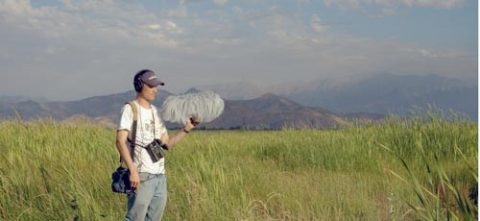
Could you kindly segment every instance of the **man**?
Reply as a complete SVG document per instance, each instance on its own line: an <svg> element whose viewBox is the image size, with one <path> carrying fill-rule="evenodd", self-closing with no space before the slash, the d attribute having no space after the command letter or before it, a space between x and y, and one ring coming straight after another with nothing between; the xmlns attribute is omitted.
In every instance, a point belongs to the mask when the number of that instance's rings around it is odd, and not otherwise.
<svg viewBox="0 0 480 221"><path fill-rule="evenodd" d="M134 151L132 160L129 140L130 141L132 137L133 111L130 105L125 105L122 110L116 137L116 146L123 160L130 172L130 180L132 187L136 190L132 193L128 194L128 208L125 220L131 221L150 220L160 221L166 204L167 196L166 180L165 173L164 158L154 162L144 147L149 144L155 139L159 139L170 147L172 147L194 128L192 122L186 122L184 127L174 137L169 137L165 126L159 116L156 107L151 103L155 100L159 84L164 86L164 83L158 79L153 71L145 69L138 72L134 78L134 87L137 93L134 103L137 111L137 125Z"/></svg>

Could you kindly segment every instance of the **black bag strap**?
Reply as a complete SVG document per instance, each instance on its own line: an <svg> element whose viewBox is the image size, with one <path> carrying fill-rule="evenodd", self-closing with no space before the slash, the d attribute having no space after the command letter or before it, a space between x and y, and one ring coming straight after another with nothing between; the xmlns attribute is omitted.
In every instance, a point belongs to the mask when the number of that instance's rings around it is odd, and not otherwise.
<svg viewBox="0 0 480 221"><path fill-rule="evenodd" d="M135 152L136 138L137 124L138 114L136 106L134 103L134 101L130 101L130 102L125 103L129 105L130 105L133 114L132 133L132 137L131 141L130 139L128 140L130 145L130 152L132 160L134 160ZM120 162L122 162L121 155L120 157Z"/></svg>

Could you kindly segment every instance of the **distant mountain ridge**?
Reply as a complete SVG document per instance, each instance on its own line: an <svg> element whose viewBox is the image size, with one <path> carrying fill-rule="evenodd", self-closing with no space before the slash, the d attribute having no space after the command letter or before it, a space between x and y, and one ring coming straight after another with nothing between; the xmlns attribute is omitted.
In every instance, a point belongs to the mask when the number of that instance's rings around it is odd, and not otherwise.
<svg viewBox="0 0 480 221"><path fill-rule="evenodd" d="M225 112L213 122L200 125L207 129L222 129L239 128L262 129L276 129L284 127L300 128L304 127L325 128L341 127L355 121L380 121L389 113L404 115L414 107L423 107L429 104L434 104L437 108L465 113L475 120L477 119L477 99L478 86L474 83L468 85L460 81L432 75L419 76L375 75L357 82L333 84L329 80L314 82L307 87L293 90L286 90L286 94L276 93L268 93L248 99L225 99ZM18 102L7 101L0 101L0 119L11 118L19 116L26 120L38 118L52 118L60 120L90 119L96 122L103 122L110 126L115 125L120 113L120 109L126 102L134 99L136 94L133 90L123 93L92 97L76 101L60 102L43 102L22 100ZM155 105L160 106L166 98L173 94L167 91L159 90ZM187 92L198 92L197 88L192 88ZM166 124L171 127L179 126L172 124ZM216 91L222 96L223 91ZM252 91L251 95L260 91ZM238 91L235 87L232 92Z"/></svg>
<svg viewBox="0 0 480 221"><path fill-rule="evenodd" d="M465 113L473 119L477 120L478 94L478 86L474 84L470 84L454 79L447 78L434 75L416 76L404 76L388 74L375 75L356 83L337 88L319 87L312 90L288 94L287 97L304 105L321 106L337 112L363 112L387 114L390 113L404 115L415 108L426 108L427 104L433 105L437 108L443 110L452 110L458 112Z"/></svg>
<svg viewBox="0 0 480 221"><path fill-rule="evenodd" d="M241 100L233 101L227 100L224 114L214 121L206 125L207 128L237 128L260 129L266 129L287 127L292 128L328 128L344 126L349 123L343 117L325 110L307 107L301 105L282 97L272 94L266 94L257 98L248 100Z"/></svg>
<svg viewBox="0 0 480 221"><path fill-rule="evenodd" d="M272 86L260 87L254 83L249 84L244 82L237 84L231 83L223 85L219 84L201 87L204 89L212 89L224 97L243 98L256 97L268 91L285 97L302 105L314 107L321 107L339 113L365 112L370 113L407 115L412 110L420 108L425 109L428 103L439 109L465 113L473 120L477 120L478 94L478 87L477 82L465 82L455 79L434 75L397 75L385 73L378 73L368 77L348 80L332 79L320 79L300 84L296 83Z"/></svg>
<svg viewBox="0 0 480 221"><path fill-rule="evenodd" d="M35 97L17 96L10 96L0 95L0 103L10 103L22 101L29 101L44 102L48 102L48 100L47 98L39 97Z"/></svg>
<svg viewBox="0 0 480 221"><path fill-rule="evenodd" d="M54 102L43 102L27 101L0 103L0 118L5 118L20 117L26 120L38 118L52 118L62 120L69 118L76 115L83 115L87 117L103 117L112 118L118 114L114 112L119 112L124 103L135 98L135 91L130 91L124 93L92 97L76 101ZM158 97L166 97L171 93L164 91L159 91Z"/></svg>
<svg viewBox="0 0 480 221"><path fill-rule="evenodd" d="M351 122L351 117L357 115L339 115L324 109L318 108L307 107L292 101L286 98L269 93L254 99L246 100L225 100L225 106L224 113L217 119L212 122L200 125L201 128L210 129L277 129L285 127L292 128L332 128L345 126ZM15 103L6 103L0 104L0 118L10 118L19 116L26 120L41 118L51 118L59 120L75 121L76 120L87 120L95 122L101 122L106 125L113 127L118 119L120 114L121 107L128 101L133 100L136 92L130 91L124 93L102 96L91 97L77 101L61 102L50 102L42 103L31 101L26 101ZM160 90L154 104L160 107L163 102L171 93L166 91ZM362 114L360 118L369 121L377 121L383 119L384 115L374 115ZM180 126L178 125L167 123L168 128ZM192 89L188 92L194 92L199 91L196 89Z"/></svg>

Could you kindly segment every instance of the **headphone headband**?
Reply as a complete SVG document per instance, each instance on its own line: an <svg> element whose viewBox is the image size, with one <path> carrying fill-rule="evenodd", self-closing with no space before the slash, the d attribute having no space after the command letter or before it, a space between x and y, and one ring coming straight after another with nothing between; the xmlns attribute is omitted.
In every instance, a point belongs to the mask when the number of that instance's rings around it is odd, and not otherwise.
<svg viewBox="0 0 480 221"><path fill-rule="evenodd" d="M134 77L134 87L136 92L140 93L142 91L144 84L144 82L142 80L142 76L147 73L150 72L154 72L148 69L143 69L136 73L136 75Z"/></svg>

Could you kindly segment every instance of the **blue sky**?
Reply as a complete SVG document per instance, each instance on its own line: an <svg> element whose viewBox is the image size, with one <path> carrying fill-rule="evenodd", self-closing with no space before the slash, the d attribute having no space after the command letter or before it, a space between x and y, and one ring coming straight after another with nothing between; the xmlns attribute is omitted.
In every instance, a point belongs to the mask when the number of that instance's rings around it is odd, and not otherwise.
<svg viewBox="0 0 480 221"><path fill-rule="evenodd" d="M157 72L167 83L166 90L178 92L197 85L210 85L234 82L254 82L261 85L285 84L289 83L296 84L323 79L357 79L377 73L384 73L412 75L434 74L468 81L477 80L478 2L471 0L270 0L263 1L255 0L234 1L230 0L159 0L137 1L91 0L78 1L74 0L0 0L0 95L16 95L48 98L52 100L68 100L131 90L131 76L139 69L150 68Z"/></svg>

